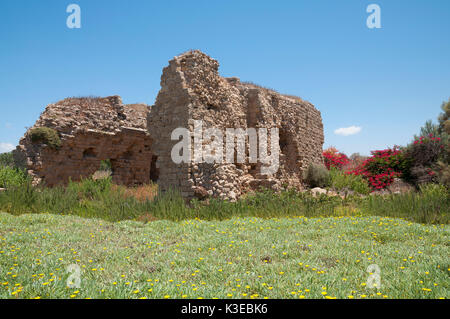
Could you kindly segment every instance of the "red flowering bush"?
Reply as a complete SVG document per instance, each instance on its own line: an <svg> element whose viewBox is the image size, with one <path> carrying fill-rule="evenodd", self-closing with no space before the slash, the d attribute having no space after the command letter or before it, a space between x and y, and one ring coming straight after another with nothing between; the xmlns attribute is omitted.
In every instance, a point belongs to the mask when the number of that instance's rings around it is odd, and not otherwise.
<svg viewBox="0 0 450 319"><path fill-rule="evenodd" d="M349 159L348 158L344 153L340 153L337 149L333 147L330 147L324 151L323 154L324 159L324 163L328 170L332 168L342 169L343 167L349 163Z"/></svg>
<svg viewBox="0 0 450 319"><path fill-rule="evenodd" d="M415 139L411 146L409 145L406 152L408 157L410 157L413 162L413 166L423 166L428 167L433 164L437 162L437 161L444 151L444 144L440 137L435 137L431 134L426 137L422 136Z"/></svg>
<svg viewBox="0 0 450 319"><path fill-rule="evenodd" d="M387 188L393 182L394 178L406 175L409 170L409 163L402 151L397 147L390 149L371 151L372 156L366 159L360 166L353 170L347 172L347 174L351 174L363 176L369 183L372 190L378 190Z"/></svg>

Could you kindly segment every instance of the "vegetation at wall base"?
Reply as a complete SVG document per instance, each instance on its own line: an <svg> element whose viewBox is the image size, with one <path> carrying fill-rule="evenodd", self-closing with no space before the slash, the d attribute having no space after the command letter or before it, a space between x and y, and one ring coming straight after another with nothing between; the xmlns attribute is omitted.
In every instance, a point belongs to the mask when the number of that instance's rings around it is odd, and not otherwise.
<svg viewBox="0 0 450 319"><path fill-rule="evenodd" d="M21 186L11 187L0 193L0 210L16 215L35 213L48 213L60 215L73 215L90 218L98 218L110 221L133 220L155 220L164 219L178 221L189 219L222 220L239 217L277 218L299 216L313 217L336 216L380 216L399 217L422 223L448 223L450 209L449 190L443 185L429 185L416 192L384 196L372 195L361 197L360 193L345 198L323 195L315 197L308 192L298 192L294 190L288 190L278 193L268 190L249 194L234 202L212 198L205 202L194 200L187 204L178 192L171 190L153 197L136 198L127 187L113 185L110 177L98 180L88 179L77 182L70 182L66 187L60 186L49 188L44 186L32 187L30 181L24 182ZM156 186L149 186L157 194ZM359 186L360 181L355 182Z"/></svg>
<svg viewBox="0 0 450 319"><path fill-rule="evenodd" d="M308 186L312 188L317 187L325 187L329 185L330 183L330 174L325 165L316 163L311 163L304 174L304 179Z"/></svg>

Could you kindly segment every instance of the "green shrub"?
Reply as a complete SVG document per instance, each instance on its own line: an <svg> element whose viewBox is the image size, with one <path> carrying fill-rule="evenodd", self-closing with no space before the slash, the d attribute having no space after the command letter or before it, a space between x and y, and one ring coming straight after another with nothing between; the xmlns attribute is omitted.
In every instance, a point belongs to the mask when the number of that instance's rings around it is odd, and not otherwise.
<svg viewBox="0 0 450 319"><path fill-rule="evenodd" d="M347 174L340 170L336 169L330 169L330 175L331 179L330 186L337 190L349 189L360 194L364 194L366 195L370 193L370 188L368 183L362 176L358 175L351 174Z"/></svg>
<svg viewBox="0 0 450 319"><path fill-rule="evenodd" d="M0 188L20 187L26 183L28 179L27 175L25 171L7 166L3 167L0 167Z"/></svg>
<svg viewBox="0 0 450 319"><path fill-rule="evenodd" d="M86 199L90 200L102 198L104 194L108 195L111 193L112 181L111 177L95 180L91 178L82 179L80 182L74 182L70 181L66 188L66 192L73 193L77 194L80 199Z"/></svg>
<svg viewBox="0 0 450 319"><path fill-rule="evenodd" d="M30 130L28 134L29 134L30 138L33 143L40 143L45 144L52 148L57 149L61 146L61 141L57 131L51 128L45 127L37 127L39 128L34 128Z"/></svg>
<svg viewBox="0 0 450 319"><path fill-rule="evenodd" d="M364 166L365 170L369 172L373 176L383 174L389 171L397 172L401 173L402 177L405 178L409 175L410 166L411 164L409 158L405 154L405 152L395 145L393 148L389 148L382 150L371 151L372 156L368 158L365 162Z"/></svg>
<svg viewBox="0 0 450 319"><path fill-rule="evenodd" d="M419 185L423 183L434 182L436 181L436 177L434 173L434 170L439 159L443 159L445 156L445 148L446 142L440 137L436 137L430 133L430 135L417 137L415 139L412 143L405 148L405 155L409 160L411 164L410 173L410 181L416 185Z"/></svg>
<svg viewBox="0 0 450 319"><path fill-rule="evenodd" d="M438 181L442 184L449 188L450 188L450 165L446 163L439 161L437 164L437 169Z"/></svg>
<svg viewBox="0 0 450 319"><path fill-rule="evenodd" d="M12 152L7 152L9 153L1 153L0 156L0 167L13 167L14 165L14 160Z"/></svg>
<svg viewBox="0 0 450 319"><path fill-rule="evenodd" d="M112 165L110 160L108 159L106 160L102 160L100 164L99 171L111 171L112 169Z"/></svg>
<svg viewBox="0 0 450 319"><path fill-rule="evenodd" d="M311 187L324 187L329 186L330 182L330 174L328 170L325 165L321 164L311 163L308 167L305 173L304 178L307 184Z"/></svg>
<svg viewBox="0 0 450 319"><path fill-rule="evenodd" d="M448 190L444 185L438 184L428 183L430 184L424 184L419 187L420 193L427 197L435 197L443 199L450 195ZM447 202L448 200L450 198L447 198ZM444 199L443 202L445 201Z"/></svg>

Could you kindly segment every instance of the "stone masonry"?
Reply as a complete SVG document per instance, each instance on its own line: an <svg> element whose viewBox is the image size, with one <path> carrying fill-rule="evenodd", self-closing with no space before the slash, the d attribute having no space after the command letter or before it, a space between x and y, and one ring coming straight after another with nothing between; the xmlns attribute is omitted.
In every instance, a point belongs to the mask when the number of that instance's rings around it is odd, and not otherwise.
<svg viewBox="0 0 450 319"><path fill-rule="evenodd" d="M200 51L190 51L173 59L163 71L161 82L161 88L151 112L148 117L148 129L155 143L153 149L154 155L157 159L156 165L159 169L159 186L162 191L172 188L178 188L186 198L197 197L211 196L232 199L236 199L245 192L263 187L279 190L283 187L302 188L302 173L311 162L322 163L323 127L320 112L311 104L297 97L282 95L274 91L251 84L243 83L237 78L223 78L218 74L219 63ZM279 128L280 165L278 171L271 175L260 175L260 163L187 163L175 164L171 159L171 151L176 141L171 141L171 132L178 127L188 128L193 131L194 120L202 120L204 127L228 128Z"/></svg>
<svg viewBox="0 0 450 319"><path fill-rule="evenodd" d="M98 170L102 160L110 160L111 164L113 181L119 184L134 185L150 182L150 173L152 154L151 150L152 142L146 127L146 117L149 107L143 104L123 105L120 97L116 96L103 98L69 98L54 104L48 105L34 126L30 128L20 142L14 153L16 161L24 163L30 175L34 177L36 184L44 181L47 186L67 183L69 179L76 181L90 176ZM41 143L33 143L29 135L30 130L40 127L48 127L57 131L62 143L58 150Z"/></svg>
<svg viewBox="0 0 450 319"><path fill-rule="evenodd" d="M323 127L320 112L310 103L297 97L280 94L272 90L248 83L241 82L238 78L223 78L218 74L219 63L200 51L189 51L173 59L163 70L161 88L154 105L150 107L142 104L123 105L119 96L100 98L71 98L49 105L33 127L49 127L55 129L63 142L59 149L54 149L42 144L34 144L26 134L15 151L16 157L24 159L29 172L38 181L44 181L49 186L92 175L98 168L102 159L111 159L114 181L121 184L130 185L147 183L151 180L158 182L160 191L164 192L172 188L179 190L185 198L214 196L234 200L246 192L264 187L279 190L286 187L302 188L302 174L310 163L322 163ZM279 136L278 149L280 153L278 171L262 175L260 162L250 163L247 157L244 163L222 163L190 162L177 164L171 158L172 149L179 140L171 140L173 129L179 128L194 129L194 120L203 122L203 129L218 128L225 133L227 128L257 129L262 128L278 128ZM209 141L203 140L205 148ZM194 143L190 144L194 153Z"/></svg>

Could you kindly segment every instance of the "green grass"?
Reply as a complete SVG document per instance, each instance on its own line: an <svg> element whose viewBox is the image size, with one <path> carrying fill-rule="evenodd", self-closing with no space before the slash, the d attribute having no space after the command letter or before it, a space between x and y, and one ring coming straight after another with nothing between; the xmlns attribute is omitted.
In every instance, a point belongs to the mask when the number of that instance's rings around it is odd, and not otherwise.
<svg viewBox="0 0 450 319"><path fill-rule="evenodd" d="M421 223L448 223L450 218L450 198L448 190L445 186L434 184L420 186L420 191L401 194L400 195L394 194L386 196L370 196L361 201L359 207L366 215L390 216L401 217Z"/></svg>
<svg viewBox="0 0 450 319"><path fill-rule="evenodd" d="M0 210L16 215L32 213L50 213L60 215L73 215L90 218L99 218L110 221L145 219L165 219L176 221L199 218L205 220L223 220L235 217L257 217L264 218L302 216L308 217L373 215L405 218L420 223L449 223L450 199L447 189L443 186L435 185L426 186L419 192L382 197L376 196L368 196L364 198L357 196L346 198L322 196L316 198L307 192L285 191L278 194L268 190L259 192L240 199L236 203L212 198L208 203L193 201L188 204L177 192L169 191L150 200L139 200L127 194L127 188L113 186L110 178L99 180L86 179L78 183L71 183L66 187L32 187L28 181L17 187L12 187L0 193Z"/></svg>
<svg viewBox="0 0 450 319"><path fill-rule="evenodd" d="M233 218L223 221L186 220L177 222L164 220L145 223L134 221L108 222L103 220L48 214L26 214L18 216L0 213L0 298L235 298L350 298L449 298L449 225L424 225L400 219L370 216L313 218L301 217L260 219L255 217ZM372 264L378 265L381 272L381 287L370 289L366 284L369 274L366 269ZM80 266L80 288L68 288L67 279L72 274L66 270L72 264Z"/></svg>

